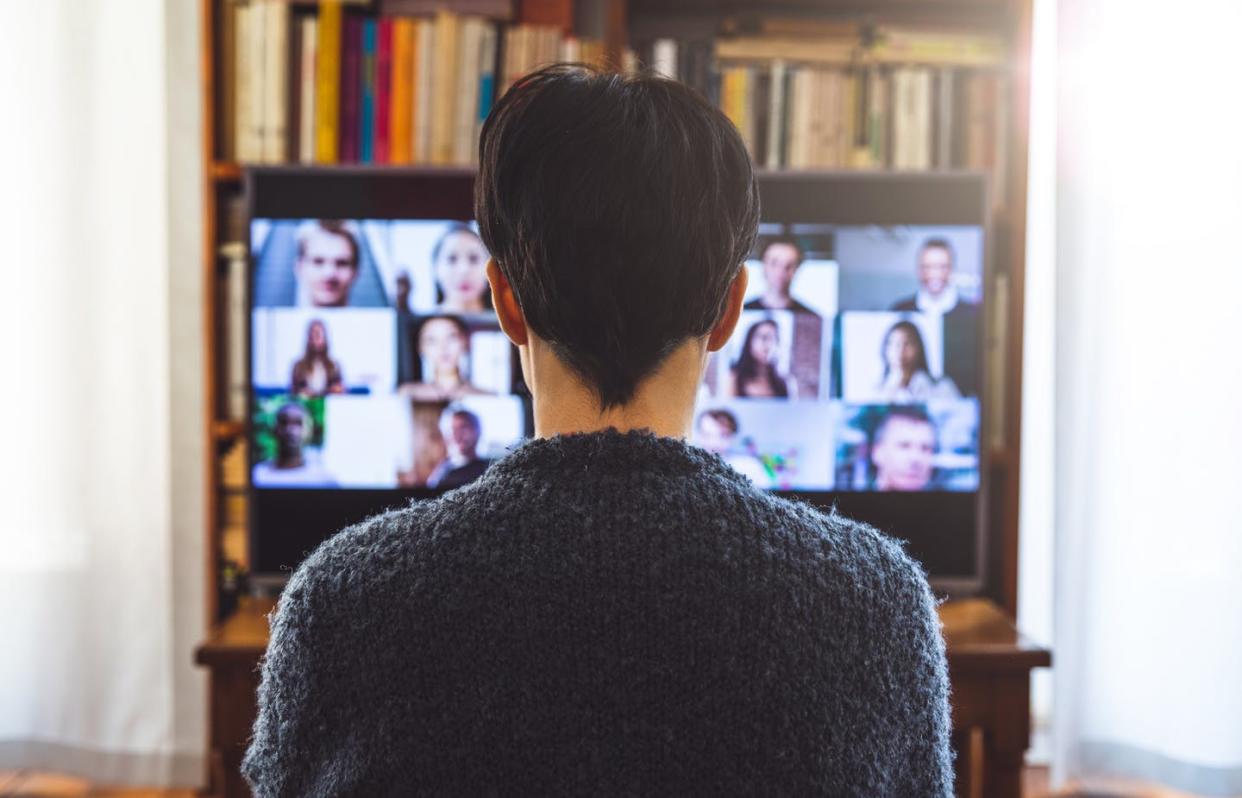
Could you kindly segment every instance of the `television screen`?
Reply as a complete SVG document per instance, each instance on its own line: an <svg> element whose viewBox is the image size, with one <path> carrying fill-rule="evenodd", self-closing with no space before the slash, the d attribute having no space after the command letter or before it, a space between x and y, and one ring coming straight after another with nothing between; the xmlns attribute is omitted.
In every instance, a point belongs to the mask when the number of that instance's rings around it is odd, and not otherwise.
<svg viewBox="0 0 1242 798"><path fill-rule="evenodd" d="M980 449L985 244L981 180L958 185L938 204L905 182L862 181L851 194L840 177L796 178L772 175L760 180L763 215L755 246L745 264L750 282L739 324L724 347L710 357L699 393L691 441L716 453L758 486L837 508L907 540L941 587L978 586L982 568L979 508L984 471ZM251 188L258 195L269 182L272 197L254 196L251 224L252 540L255 572L274 573L292 566L335 529L377 511L467 484L534 431L517 353L499 329L484 273L488 254L468 211L469 175L454 202L423 198L420 207L382 202L367 183L394 178L362 175L348 178L360 201L315 204L291 189L278 170L260 171ZM419 192L419 178L406 177L409 192Z"/></svg>
<svg viewBox="0 0 1242 798"><path fill-rule="evenodd" d="M710 359L699 401L694 441L718 453L758 485L784 491L976 491L979 483L979 308L982 297L983 236L980 227L959 225L831 225L764 221L749 261L749 287L739 325L725 348Z"/></svg>
<svg viewBox="0 0 1242 798"><path fill-rule="evenodd" d="M252 319L252 385L256 401L253 482L256 488L428 488L443 490L464 485L530 433L516 352L501 332L493 312L485 272L488 255L473 223L449 220L254 219L251 225L251 249L255 266Z"/></svg>

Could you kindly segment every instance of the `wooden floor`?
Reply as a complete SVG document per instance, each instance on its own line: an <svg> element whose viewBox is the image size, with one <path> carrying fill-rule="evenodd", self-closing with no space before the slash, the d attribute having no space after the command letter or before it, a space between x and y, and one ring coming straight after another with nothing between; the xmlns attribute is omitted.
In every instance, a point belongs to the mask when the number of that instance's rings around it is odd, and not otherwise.
<svg viewBox="0 0 1242 798"><path fill-rule="evenodd" d="M44 773L22 772L0 772L0 798L196 798L197 792L193 790L175 789L166 790L136 787L99 787L91 785L84 780ZM1024 774L1024 798L1072 798L1076 796L1096 798L1195 798L1188 795L1171 791L1122 785L1091 785L1091 789L1062 792L1055 796L1049 791L1047 767L1030 767Z"/></svg>

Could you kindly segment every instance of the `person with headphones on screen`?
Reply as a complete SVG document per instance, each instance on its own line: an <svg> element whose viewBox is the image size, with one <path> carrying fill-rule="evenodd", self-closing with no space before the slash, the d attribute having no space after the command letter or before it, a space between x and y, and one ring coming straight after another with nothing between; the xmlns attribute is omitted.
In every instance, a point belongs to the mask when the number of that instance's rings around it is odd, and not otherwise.
<svg viewBox="0 0 1242 798"><path fill-rule="evenodd" d="M952 796L947 667L935 603L922 568L892 539L856 521L766 493L716 455L688 443L707 355L724 347L738 323L748 283L744 267L760 218L756 178L741 135L718 109L686 85L648 73L624 74L575 65L553 65L519 80L496 104L481 131L475 204L493 302L501 328L516 346L532 402L534 435L463 487L353 525L321 544L291 576L273 618L259 689L259 713L242 771L257 796L486 795L719 795Z"/></svg>

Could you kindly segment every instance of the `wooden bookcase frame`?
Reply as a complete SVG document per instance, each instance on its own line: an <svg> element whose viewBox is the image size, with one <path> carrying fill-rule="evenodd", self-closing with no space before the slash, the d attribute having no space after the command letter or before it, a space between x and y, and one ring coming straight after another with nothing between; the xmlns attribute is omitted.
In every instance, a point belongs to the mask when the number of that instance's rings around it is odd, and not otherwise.
<svg viewBox="0 0 1242 798"><path fill-rule="evenodd" d="M1003 414L1004 445L989 452L991 486L988 509L988 579L984 595L995 601L1012 620L1017 614L1019 487L1020 482L1027 168L1029 140L1031 0L603 0L604 38L608 52L618 55L625 45L631 19L675 19L776 14L817 18L865 19L888 22L986 29L1003 37L1009 46L1008 139L1006 143L1006 195L992 223L994 274L1005 274L1007 288L1006 305L1004 398L1001 406L992 409ZM205 547L208 593L206 604L209 628L219 624L223 489L220 462L226 448L247 434L247 423L223 419L221 343L224 330L221 289L222 260L219 254L221 219L228 195L241 191L244 166L218 158L220 113L217 80L221 63L218 30L226 0L201 0L201 77L205 211L202 258L205 373L206 492Z"/></svg>

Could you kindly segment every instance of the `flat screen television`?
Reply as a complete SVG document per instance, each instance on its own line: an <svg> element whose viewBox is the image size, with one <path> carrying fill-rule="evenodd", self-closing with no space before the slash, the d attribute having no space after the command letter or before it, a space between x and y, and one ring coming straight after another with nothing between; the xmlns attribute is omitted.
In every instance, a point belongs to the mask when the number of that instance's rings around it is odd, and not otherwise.
<svg viewBox="0 0 1242 798"><path fill-rule="evenodd" d="M906 541L939 590L961 595L979 591L984 581L984 494L987 471L982 448L984 296L987 258L985 180L968 174L761 174L761 226L747 266L750 286L737 332L711 359L700 389L692 442L714 451L762 488L841 511ZM247 173L250 217L251 567L258 581L280 581L325 537L369 515L469 483L533 431L531 408L515 350L499 330L483 273L488 255L472 219L473 173L457 170L360 169L260 168Z"/></svg>

